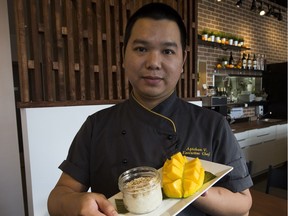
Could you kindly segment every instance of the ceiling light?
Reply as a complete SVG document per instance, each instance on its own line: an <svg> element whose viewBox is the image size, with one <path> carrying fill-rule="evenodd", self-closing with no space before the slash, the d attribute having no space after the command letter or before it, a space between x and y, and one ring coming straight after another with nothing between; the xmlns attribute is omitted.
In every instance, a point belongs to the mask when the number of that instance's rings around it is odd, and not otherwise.
<svg viewBox="0 0 288 216"><path fill-rule="evenodd" d="M251 7L251 11L256 11L257 9L256 0L253 0L252 3Z"/></svg>
<svg viewBox="0 0 288 216"><path fill-rule="evenodd" d="M238 0L236 4L236 5L238 8L242 6L242 0Z"/></svg>
<svg viewBox="0 0 288 216"><path fill-rule="evenodd" d="M265 11L263 7L263 2L261 2L261 4L259 8L259 15L261 16L265 15L266 12Z"/></svg>

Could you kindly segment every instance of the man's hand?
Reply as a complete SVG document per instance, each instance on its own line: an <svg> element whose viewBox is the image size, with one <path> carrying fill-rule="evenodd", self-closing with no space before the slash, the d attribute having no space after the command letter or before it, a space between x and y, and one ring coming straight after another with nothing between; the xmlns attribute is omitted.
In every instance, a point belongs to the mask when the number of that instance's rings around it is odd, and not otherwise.
<svg viewBox="0 0 288 216"><path fill-rule="evenodd" d="M105 196L101 194L95 193L86 192L87 188L83 185L75 180L67 174L63 173L59 180L57 184L50 194L48 201L48 209L50 214L55 216L60 215L79 216L77 215L86 216L115 216L119 214L117 212L111 203L107 200Z"/></svg>

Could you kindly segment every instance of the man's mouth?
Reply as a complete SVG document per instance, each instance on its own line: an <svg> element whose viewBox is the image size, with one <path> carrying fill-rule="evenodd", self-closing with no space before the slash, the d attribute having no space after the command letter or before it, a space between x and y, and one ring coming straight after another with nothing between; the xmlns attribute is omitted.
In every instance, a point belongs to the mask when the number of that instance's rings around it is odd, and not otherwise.
<svg viewBox="0 0 288 216"><path fill-rule="evenodd" d="M142 78L146 81L145 82L151 85L155 85L162 81L163 79L163 78L156 76L145 76Z"/></svg>

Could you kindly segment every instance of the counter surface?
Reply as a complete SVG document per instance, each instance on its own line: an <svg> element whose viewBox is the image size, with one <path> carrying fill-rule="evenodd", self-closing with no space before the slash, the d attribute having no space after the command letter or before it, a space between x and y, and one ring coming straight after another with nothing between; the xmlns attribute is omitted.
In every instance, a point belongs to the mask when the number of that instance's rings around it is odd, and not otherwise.
<svg viewBox="0 0 288 216"><path fill-rule="evenodd" d="M267 122L260 120L251 121L238 123L232 124L230 126L233 132L236 133L245 132L243 131L251 130L259 128L263 128L268 127L275 125L282 124L287 124L287 120L285 119L274 122Z"/></svg>

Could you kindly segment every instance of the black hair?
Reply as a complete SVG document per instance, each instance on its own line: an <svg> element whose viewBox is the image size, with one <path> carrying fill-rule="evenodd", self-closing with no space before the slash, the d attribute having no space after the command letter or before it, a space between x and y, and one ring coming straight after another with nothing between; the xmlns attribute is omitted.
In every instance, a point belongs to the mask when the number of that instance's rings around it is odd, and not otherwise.
<svg viewBox="0 0 288 216"><path fill-rule="evenodd" d="M150 18L155 20L159 20L166 19L176 22L176 23L179 28L181 39L181 43L183 51L183 53L186 49L186 39L187 35L185 26L181 17L176 10L175 10L171 7L165 4L161 3L151 3L145 5L136 11L129 19L126 26L124 38L124 52L126 51L126 47L130 38L132 29L135 23L138 19L145 18Z"/></svg>

